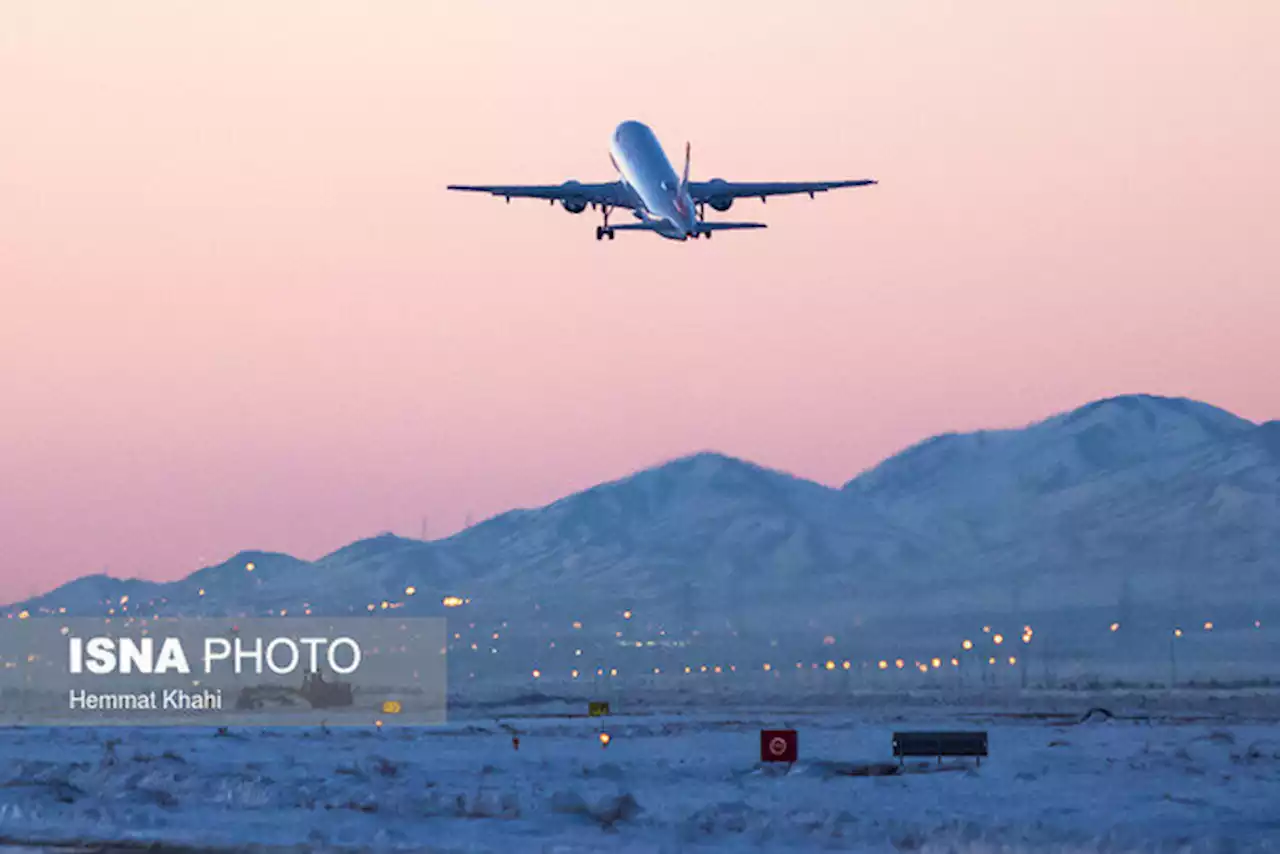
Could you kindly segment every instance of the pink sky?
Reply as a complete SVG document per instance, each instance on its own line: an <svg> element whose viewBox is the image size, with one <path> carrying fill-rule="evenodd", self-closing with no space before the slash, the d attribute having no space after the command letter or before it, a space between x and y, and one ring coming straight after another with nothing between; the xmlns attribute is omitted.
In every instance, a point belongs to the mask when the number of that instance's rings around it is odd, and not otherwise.
<svg viewBox="0 0 1280 854"><path fill-rule="evenodd" d="M739 2L611 4L494 2L50 3L0 6L0 600L27 596L88 571L171 579L252 546L311 558L383 529L415 537L425 515L435 536L514 506L530 506L688 451L714 448L835 485L894 451L937 431L1022 424L1101 396L1136 391L1197 397L1258 421L1280 417L1280 225L1279 4L1272 2L879 3ZM591 215L444 192L445 183L611 180L606 141L624 118L648 121L673 155L692 139L695 178L778 179L880 178L879 187L733 208L732 216L764 218L771 229L681 245L639 234L597 244Z"/></svg>

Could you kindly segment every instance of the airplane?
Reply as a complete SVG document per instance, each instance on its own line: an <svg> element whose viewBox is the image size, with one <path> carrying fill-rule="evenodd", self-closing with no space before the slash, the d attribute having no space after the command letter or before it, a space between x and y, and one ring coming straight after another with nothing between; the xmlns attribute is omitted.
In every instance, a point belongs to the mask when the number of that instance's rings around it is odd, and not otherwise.
<svg viewBox="0 0 1280 854"><path fill-rule="evenodd" d="M702 182L690 181L691 145L686 144L683 174L678 179L654 132L640 121L628 120L618 125L611 138L610 158L621 179L615 182L585 184L573 179L557 185L448 185L447 190L485 193L506 198L508 205L512 198L546 199L553 207L558 201L569 213L580 214L588 208L600 209L604 223L595 230L596 240L614 239L616 231L648 231L678 242L701 237L709 239L718 231L766 228L765 223L710 221L705 219L706 205L721 213L729 210L736 199L759 197L763 204L769 196L807 193L813 199L816 193L839 188L877 184L873 179L814 182L775 182L753 183L729 182L718 178ZM614 210L630 210L638 222L611 225L608 218Z"/></svg>

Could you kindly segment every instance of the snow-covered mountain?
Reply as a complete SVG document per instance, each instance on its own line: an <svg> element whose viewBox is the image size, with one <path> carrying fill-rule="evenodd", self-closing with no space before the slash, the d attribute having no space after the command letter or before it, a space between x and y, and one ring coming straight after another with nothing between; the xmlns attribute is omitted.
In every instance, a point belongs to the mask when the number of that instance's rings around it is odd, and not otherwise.
<svg viewBox="0 0 1280 854"><path fill-rule="evenodd" d="M1280 596L1280 421L1258 425L1211 406L1191 400L1135 395L1102 400L1022 429L943 435L918 444L849 482L842 491L855 503L868 503L911 529L942 539L953 562L972 583L997 580L1025 596L1051 603L1104 601L1127 581L1147 599L1204 596Z"/></svg>
<svg viewBox="0 0 1280 854"><path fill-rule="evenodd" d="M1151 602L1196 597L1225 602L1280 598L1280 421L1259 425L1196 401L1137 395L1099 401L1021 429L942 435L915 445L835 489L711 452L688 456L567 497L543 508L507 512L444 540L426 542L385 535L352 544L315 562L249 551L176 582L162 584L89 576L13 608L99 615L127 594L133 609L177 613L301 612L358 613L401 605L406 613L441 614L441 596L458 594L497 611L534 603L551 611L579 612L586 603L639 603L674 622L690 607L727 614L782 602L818 611L890 612L907 607L935 612L1010 604L1044 609L1113 602L1124 584Z"/></svg>

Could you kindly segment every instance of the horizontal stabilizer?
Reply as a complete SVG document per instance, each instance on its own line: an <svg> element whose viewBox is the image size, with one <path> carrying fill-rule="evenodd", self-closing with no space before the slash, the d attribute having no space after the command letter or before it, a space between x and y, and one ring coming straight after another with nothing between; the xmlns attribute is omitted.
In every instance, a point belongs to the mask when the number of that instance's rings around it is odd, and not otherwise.
<svg viewBox="0 0 1280 854"><path fill-rule="evenodd" d="M699 222L697 225L698 232L703 233L726 230L762 229L767 227L765 223L743 222Z"/></svg>

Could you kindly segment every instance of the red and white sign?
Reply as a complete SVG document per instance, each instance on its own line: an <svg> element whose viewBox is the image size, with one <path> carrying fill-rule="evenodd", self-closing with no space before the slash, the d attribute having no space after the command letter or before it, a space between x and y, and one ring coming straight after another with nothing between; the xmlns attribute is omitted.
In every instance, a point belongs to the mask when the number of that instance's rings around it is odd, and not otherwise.
<svg viewBox="0 0 1280 854"><path fill-rule="evenodd" d="M796 730L762 730L760 734L760 750L762 762L782 762L793 763L798 760L798 739Z"/></svg>

